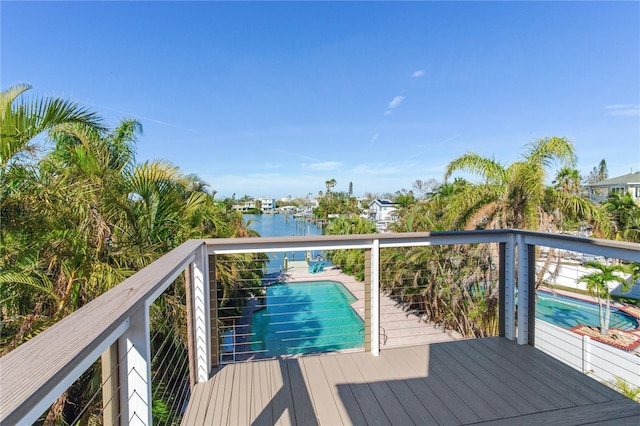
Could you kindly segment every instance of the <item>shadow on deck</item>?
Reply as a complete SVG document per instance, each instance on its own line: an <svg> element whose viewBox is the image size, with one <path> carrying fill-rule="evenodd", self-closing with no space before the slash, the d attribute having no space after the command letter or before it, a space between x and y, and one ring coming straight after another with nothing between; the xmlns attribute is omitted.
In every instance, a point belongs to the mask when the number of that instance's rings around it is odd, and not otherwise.
<svg viewBox="0 0 640 426"><path fill-rule="evenodd" d="M640 424L640 405L598 382L528 345L521 346L507 339L495 337L382 350L378 358L366 352L330 354L225 365L207 382L196 386L182 423L186 425L221 424L298 424L302 425L373 424L407 425L412 424L591 424Z"/></svg>

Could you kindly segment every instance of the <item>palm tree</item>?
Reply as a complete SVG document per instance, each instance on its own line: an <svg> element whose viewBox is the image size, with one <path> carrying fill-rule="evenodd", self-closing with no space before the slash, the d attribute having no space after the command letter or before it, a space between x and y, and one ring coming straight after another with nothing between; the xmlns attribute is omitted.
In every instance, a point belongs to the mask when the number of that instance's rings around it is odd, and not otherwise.
<svg viewBox="0 0 640 426"><path fill-rule="evenodd" d="M332 179L327 180L325 183L326 188L326 192L328 195L331 191L331 189L335 187L336 183L337 183L335 179L332 178Z"/></svg>
<svg viewBox="0 0 640 426"><path fill-rule="evenodd" d="M447 212L445 216L451 227L467 229L491 228L539 229L542 215L550 215L549 209L556 209L565 215L583 217L596 222L600 229L607 230L607 223L598 212L596 207L587 200L569 193L558 191L548 191L545 184L551 164L558 162L567 167L574 167L576 159L573 144L565 138L552 137L539 139L529 144L523 159L508 166L504 166L492 158L486 158L474 153L468 153L452 161L446 168L445 180L457 171L469 172L477 175L482 179L479 183L462 186L454 196L448 197Z"/></svg>
<svg viewBox="0 0 640 426"><path fill-rule="evenodd" d="M581 177L579 171L576 169L566 167L561 169L557 172L556 176L552 184L555 190L562 191L568 194L575 195L580 195L581 187Z"/></svg>
<svg viewBox="0 0 640 426"><path fill-rule="evenodd" d="M622 194L618 193L611 193L608 197L603 206L606 211L611 214L615 222L616 239L623 239L629 241L636 242L640 241L640 207L635 202L629 193Z"/></svg>
<svg viewBox="0 0 640 426"><path fill-rule="evenodd" d="M85 109L72 102L58 98L40 98L30 102L23 101L14 106L14 103L18 97L32 87L26 84L19 84L0 92L0 169L4 169L11 160L22 153L28 152L34 149L29 144L37 135L65 124L75 123L91 127L99 130L103 130L100 120L96 114Z"/></svg>
<svg viewBox="0 0 640 426"><path fill-rule="evenodd" d="M610 291L608 285L611 282L616 282L621 284L624 292L629 290L629 282L620 274L626 272L627 268L623 265L617 264L608 265L595 261L588 261L584 266L595 269L596 271L579 278L578 282L586 283L588 291L597 297L599 310L600 326L600 332L603 336L608 334L610 314ZM603 311L602 299L606 299L606 306Z"/></svg>

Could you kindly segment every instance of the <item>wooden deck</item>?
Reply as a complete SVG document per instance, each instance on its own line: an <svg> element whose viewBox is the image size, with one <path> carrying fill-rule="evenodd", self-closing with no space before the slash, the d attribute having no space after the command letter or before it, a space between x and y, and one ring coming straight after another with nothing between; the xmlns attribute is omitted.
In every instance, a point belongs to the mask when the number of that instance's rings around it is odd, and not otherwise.
<svg viewBox="0 0 640 426"><path fill-rule="evenodd" d="M502 338L486 338L382 350L378 358L363 352L309 356L292 359L250 362L224 366L207 382L196 386L183 420L183 425L270 425L274 424L325 425L354 424L360 425L501 424L543 424L566 425L589 424L640 425L640 405L530 346L521 346Z"/></svg>

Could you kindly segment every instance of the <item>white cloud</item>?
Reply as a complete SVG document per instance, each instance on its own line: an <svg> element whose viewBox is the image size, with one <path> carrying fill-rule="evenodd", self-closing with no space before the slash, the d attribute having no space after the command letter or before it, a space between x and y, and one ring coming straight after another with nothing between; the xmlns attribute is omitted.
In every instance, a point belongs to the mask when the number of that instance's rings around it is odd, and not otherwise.
<svg viewBox="0 0 640 426"><path fill-rule="evenodd" d="M305 168L311 170L317 170L324 171L335 170L339 168L342 164L342 163L334 161L329 161L327 162L323 162L307 164L306 163L302 165L304 169Z"/></svg>
<svg viewBox="0 0 640 426"><path fill-rule="evenodd" d="M404 101L405 97L403 96L396 96L389 102L388 107L389 109L393 109L396 108Z"/></svg>
<svg viewBox="0 0 640 426"><path fill-rule="evenodd" d="M369 146L371 146L376 142L379 137L379 133L375 133L371 138L369 142Z"/></svg>
<svg viewBox="0 0 640 426"><path fill-rule="evenodd" d="M621 116L640 117L640 105L636 104L614 104L605 106L605 110L607 110L607 115L614 116Z"/></svg>
<svg viewBox="0 0 640 426"><path fill-rule="evenodd" d="M425 75L425 71L423 70L418 70L413 73L412 74L411 76L415 78L421 77Z"/></svg>
<svg viewBox="0 0 640 426"><path fill-rule="evenodd" d="M386 110L384 113L384 115L392 115L392 111L390 110Z"/></svg>

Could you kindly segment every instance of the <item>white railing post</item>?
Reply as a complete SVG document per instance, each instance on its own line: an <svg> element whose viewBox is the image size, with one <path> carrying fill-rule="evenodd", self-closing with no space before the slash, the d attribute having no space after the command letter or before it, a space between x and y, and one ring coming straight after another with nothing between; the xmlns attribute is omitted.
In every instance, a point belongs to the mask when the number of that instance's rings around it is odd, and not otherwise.
<svg viewBox="0 0 640 426"><path fill-rule="evenodd" d="M529 298L534 296L529 295L529 275L530 271L528 271L529 259L528 247L524 242L523 235L519 234L516 237L517 245L518 265L517 269L518 283L518 319L517 340L518 344L529 344Z"/></svg>
<svg viewBox="0 0 640 426"><path fill-rule="evenodd" d="M504 275L505 283L504 294L504 310L505 332L505 338L511 340L515 340L516 336L515 327L515 304L516 260L516 244L515 235L509 234L508 240L505 244Z"/></svg>
<svg viewBox="0 0 640 426"><path fill-rule="evenodd" d="M582 372L588 375L591 371L591 338L585 334L582 338Z"/></svg>
<svg viewBox="0 0 640 426"><path fill-rule="evenodd" d="M211 369L211 331L209 326L210 322L210 307L209 278L208 255L206 245L203 244L197 251L194 261L191 266L193 305L192 309L193 315L193 326L195 353L195 366L196 370L195 374L196 382L204 382L208 380Z"/></svg>
<svg viewBox="0 0 640 426"><path fill-rule="evenodd" d="M145 302L142 307L133 313L130 317L130 326L120 338L118 343L119 357L121 361L120 372L120 383L121 387L120 396L121 424L134 425L152 425L151 398L151 366L149 312L149 303Z"/></svg>
<svg viewBox="0 0 640 426"><path fill-rule="evenodd" d="M380 346L380 285L379 281L380 261L380 241L374 238L371 251L371 353L375 356L379 356Z"/></svg>

